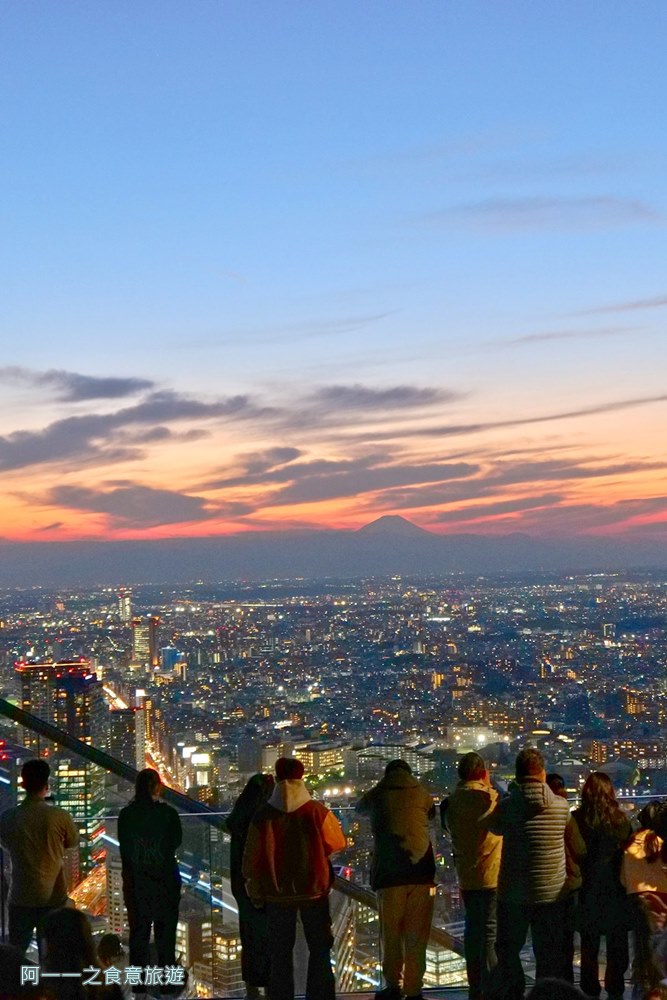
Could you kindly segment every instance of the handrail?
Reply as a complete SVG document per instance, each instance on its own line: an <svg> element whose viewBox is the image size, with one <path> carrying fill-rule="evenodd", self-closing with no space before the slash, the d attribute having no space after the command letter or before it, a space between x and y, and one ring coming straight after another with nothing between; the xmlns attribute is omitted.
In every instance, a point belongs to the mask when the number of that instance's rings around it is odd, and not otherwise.
<svg viewBox="0 0 667 1000"><path fill-rule="evenodd" d="M139 773L136 769L105 752L74 737L65 731L26 711L17 707L7 700L0 698L0 714L70 750L92 763L134 784ZM210 825L224 829L224 822L205 805L170 787L164 785L163 798L184 811L201 815Z"/></svg>
<svg viewBox="0 0 667 1000"><path fill-rule="evenodd" d="M139 771L109 754L72 736L63 730L16 706L0 697L0 714L61 746L65 747L92 763L134 784ZM207 806L165 785L163 793L164 799L186 812L198 815L211 826L225 830L224 820ZM333 887L344 895L374 910L378 908L377 898L374 892L336 875ZM463 954L463 943L443 928L432 927L430 937L431 941L459 955Z"/></svg>

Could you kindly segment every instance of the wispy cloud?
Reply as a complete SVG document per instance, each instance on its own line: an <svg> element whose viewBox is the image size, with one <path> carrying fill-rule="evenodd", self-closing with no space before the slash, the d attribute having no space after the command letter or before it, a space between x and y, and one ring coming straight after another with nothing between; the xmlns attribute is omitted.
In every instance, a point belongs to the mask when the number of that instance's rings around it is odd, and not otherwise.
<svg viewBox="0 0 667 1000"><path fill-rule="evenodd" d="M0 438L0 469L11 470L74 459L79 463L96 462L101 464L142 458L143 450L136 443L146 443L146 432L149 440L156 432L159 440L168 435L162 425L183 421L196 422L225 419L230 420L246 420L268 416L273 410L257 406L248 396L234 396L207 402L173 392L154 392L137 404L109 414L91 414L66 418L56 421L37 431L18 431ZM127 435L127 430L135 428L141 432L134 442Z"/></svg>
<svg viewBox="0 0 667 1000"><path fill-rule="evenodd" d="M398 464L388 466L376 457L336 463L304 463L289 467L291 483L264 498L264 504L269 507L295 504L310 503L362 495L411 484L448 481L468 478L478 471L478 467L470 463Z"/></svg>
<svg viewBox="0 0 667 1000"><path fill-rule="evenodd" d="M103 399L116 399L130 396L154 387L154 383L146 379L134 377L124 377L92 376L63 370L51 369L43 372L17 366L0 367L0 380L40 387L52 388L60 400L70 402L79 402Z"/></svg>
<svg viewBox="0 0 667 1000"><path fill-rule="evenodd" d="M443 507L456 505L468 501L497 497L499 503L508 500L506 493L516 487L548 485L553 488L553 484L565 496L565 491L571 484L585 480L618 479L637 473L660 471L667 468L667 463L634 461L630 460L613 462L569 461L557 459L511 462L491 462L479 473L456 482L447 482L387 490L378 499L378 504L385 510L398 509L405 510L432 507Z"/></svg>
<svg viewBox="0 0 667 1000"><path fill-rule="evenodd" d="M493 502L488 504L475 505L443 512L436 517L434 523L447 523L473 521L547 507L553 507L561 503L563 495L554 493L533 496L527 496Z"/></svg>
<svg viewBox="0 0 667 1000"><path fill-rule="evenodd" d="M386 425L388 421L399 419L404 427L409 426L412 420L420 419L427 409L435 410L463 398L466 393L442 387L420 386L409 385L371 386L359 384L341 384L319 387L304 397L292 400L290 407L286 407L278 419L281 427L287 430L313 431L325 428L335 429L358 426L362 417L367 431L375 423Z"/></svg>
<svg viewBox="0 0 667 1000"><path fill-rule="evenodd" d="M388 310L383 312L348 315L325 319L283 324L268 324L264 327L221 331L220 337L184 341L176 346L189 349L195 348L238 347L247 344L256 345L276 343L308 341L315 338L335 337L355 332L395 314L397 310Z"/></svg>
<svg viewBox="0 0 667 1000"><path fill-rule="evenodd" d="M307 405L339 410L378 410L383 411L399 409L419 409L453 401L462 398L462 393L451 390L429 387L421 387L402 385L378 388L355 384L326 386L317 390L305 401Z"/></svg>
<svg viewBox="0 0 667 1000"><path fill-rule="evenodd" d="M491 421L463 424L448 424L373 432L372 438L376 441L398 439L405 437L443 437L469 435L490 430L524 426L579 418L626 410L667 402L667 394L650 396L599 404L579 409L498 421ZM369 438L365 433L364 438Z"/></svg>
<svg viewBox="0 0 667 1000"><path fill-rule="evenodd" d="M608 504L578 503L565 504L526 511L521 520L521 530L539 531L541 533L560 535L567 533L581 534L603 532L609 529L615 529L623 533L639 526L630 524L634 518L667 514L667 496L644 498L630 498ZM651 525L654 530L658 525Z"/></svg>
<svg viewBox="0 0 667 1000"><path fill-rule="evenodd" d="M667 306L667 295L662 295L651 298L648 298L619 302L580 311L573 315L589 315L628 312L647 310L659 308L663 308Z"/></svg>
<svg viewBox="0 0 667 1000"><path fill-rule="evenodd" d="M608 328L543 331L525 335L488 341L485 346L501 348L517 346L529 346L535 344L564 341L572 341L592 339L604 339L628 334L636 332L637 327L606 327Z"/></svg>
<svg viewBox="0 0 667 1000"><path fill-rule="evenodd" d="M205 521L246 512L242 505L228 505L212 504L204 498L166 489L157 489L133 483L125 483L109 489L98 490L80 486L59 485L50 490L43 502L52 506L106 515L113 526L124 528L147 528L171 524L182 524Z"/></svg>
<svg viewBox="0 0 667 1000"><path fill-rule="evenodd" d="M489 232L497 232L559 230L596 230L643 223L654 223L662 221L664 217L661 213L642 201L611 196L570 198L566 197L536 197L492 198L453 206L423 216L421 222L432 226L463 224Z"/></svg>

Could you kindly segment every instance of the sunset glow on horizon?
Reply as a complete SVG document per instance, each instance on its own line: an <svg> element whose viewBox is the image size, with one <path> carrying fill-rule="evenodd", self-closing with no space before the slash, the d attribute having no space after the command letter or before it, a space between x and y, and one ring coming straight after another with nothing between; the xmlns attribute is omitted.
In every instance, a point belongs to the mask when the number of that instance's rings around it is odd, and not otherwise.
<svg viewBox="0 0 667 1000"><path fill-rule="evenodd" d="M0 167L5 192L0 390L0 537L11 542L197 537L241 532L358 528L385 514L399 515L435 533L619 536L667 541L666 354L667 153L661 100L667 9L656 0L637 9L487 3L399 4L276 5L145 3L138 7L123 1L112 6L15 4L6 10L3 119L8 148Z"/></svg>

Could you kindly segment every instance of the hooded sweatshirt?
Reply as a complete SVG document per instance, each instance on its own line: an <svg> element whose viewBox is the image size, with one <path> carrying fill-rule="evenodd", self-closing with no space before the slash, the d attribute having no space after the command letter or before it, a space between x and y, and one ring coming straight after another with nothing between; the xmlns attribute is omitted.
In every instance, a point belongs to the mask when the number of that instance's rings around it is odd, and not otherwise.
<svg viewBox="0 0 667 1000"><path fill-rule="evenodd" d="M321 803L313 801L302 779L288 779L277 782L269 801L256 812L250 825L243 857L242 868L248 894L253 901L292 904L304 903L327 895L333 882L333 874L328 856L346 847L346 840L336 816Z"/></svg>
<svg viewBox="0 0 667 1000"><path fill-rule="evenodd" d="M503 836L503 843L498 888L500 898L509 902L525 904L541 904L554 902L567 894L564 833L570 817L568 802L553 793L549 787L537 778L530 777L511 784L508 796L499 802L491 827L492 831Z"/></svg>
<svg viewBox="0 0 667 1000"><path fill-rule="evenodd" d="M413 775L403 768L396 768L361 798L356 807L358 812L369 815L374 839L374 849L371 870L371 885L373 889L419 884L435 884L435 859L430 838L429 821L436 815L432 797Z"/></svg>
<svg viewBox="0 0 667 1000"><path fill-rule="evenodd" d="M446 815L446 826L451 836L455 865L461 890L497 889L503 838L489 831L489 825L499 797L498 792L482 780L459 781L449 800Z"/></svg>

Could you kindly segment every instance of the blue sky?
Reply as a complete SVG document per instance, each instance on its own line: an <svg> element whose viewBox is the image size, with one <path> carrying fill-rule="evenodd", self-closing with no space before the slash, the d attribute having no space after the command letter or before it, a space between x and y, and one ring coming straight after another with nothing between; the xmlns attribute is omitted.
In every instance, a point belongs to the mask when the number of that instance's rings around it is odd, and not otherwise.
<svg viewBox="0 0 667 1000"><path fill-rule="evenodd" d="M146 380L152 389L212 400L245 394L262 409L308 411L309 395L333 386L436 388L439 412L410 411L391 464L430 460L449 453L435 433L411 437L413 423L488 424L661 396L664 392L665 245L667 210L664 49L667 11L663 3L443 2L122 2L13 3L4 7L2 37L2 297L4 404L0 404L0 432L12 446L70 416L112 411L118 396L64 401L39 374L49 370ZM340 413L325 431L268 419L235 428L179 426L179 440L119 463L118 448L81 468L44 459L20 465L21 483L12 482L11 532L24 536L73 516L51 502L55 483L93 481L101 497L87 531L104 535L118 527L102 501L112 490L174 490L174 468L181 493L219 504L200 488L223 467L237 468L240 456L283 445L300 450L300 462L358 459L359 431L371 415L368 448L373 455L379 411L389 420L383 398L367 396L368 410ZM501 449L579 447L578 460L659 464L664 403L648 403L604 417L567 418L531 436L474 437L479 454ZM360 488L358 506L294 509L294 523L351 522L388 509L387 498ZM648 478L613 480L614 499L655 500L664 490L663 472L654 468ZM211 521L211 531L273 523L273 498L253 496L252 511ZM183 448L184 434L203 430L196 448ZM583 499L564 492L555 507Z"/></svg>

